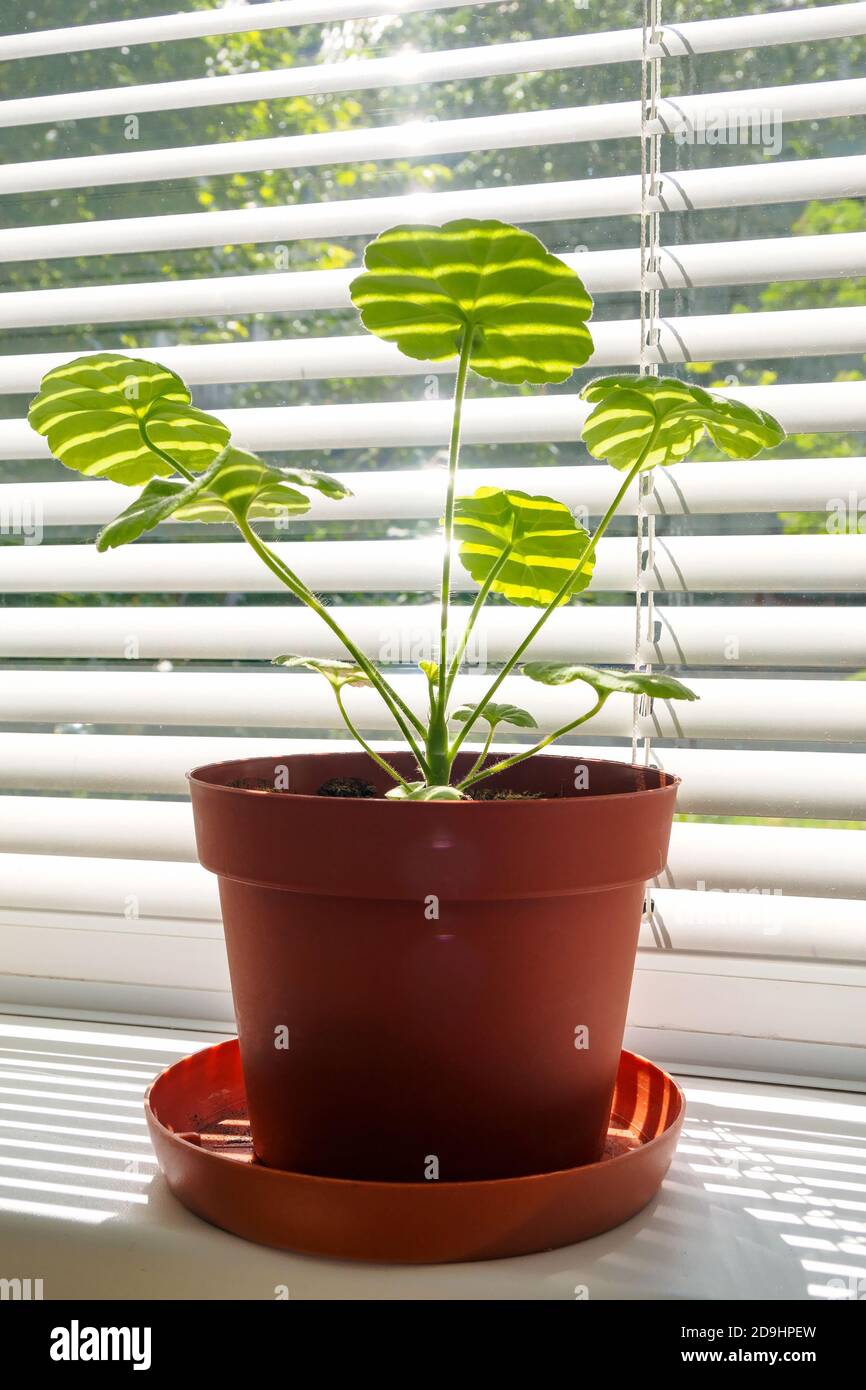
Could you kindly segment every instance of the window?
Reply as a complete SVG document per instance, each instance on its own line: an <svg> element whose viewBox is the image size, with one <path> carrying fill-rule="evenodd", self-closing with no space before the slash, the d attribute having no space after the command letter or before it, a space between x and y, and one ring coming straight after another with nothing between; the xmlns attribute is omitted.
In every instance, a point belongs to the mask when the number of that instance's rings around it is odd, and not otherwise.
<svg viewBox="0 0 866 1390"><path fill-rule="evenodd" d="M642 128L658 169L640 177L642 8L631 1L303 0L159 13L157 4L115 0L98 24L85 0L43 0L35 17L22 7L0 47L8 99L0 100L3 292L0 296L0 593L0 1005L19 1010L224 1021L230 1012L215 886L196 864L183 772L213 758L339 737L328 695L315 676L269 669L276 651L341 654L308 611L288 604L229 531L175 524L128 549L98 556L94 530L128 501L122 488L65 474L26 425L26 404L45 370L67 356L107 347L156 358L185 375L202 407L225 415L239 444L350 476L355 499L274 532L309 584L343 609L346 628L374 654L410 673L432 630L449 370L401 362L359 333L347 289L367 238L393 223L491 215L526 225L578 268L596 298L596 359L564 387L523 393L476 379L467 412L466 482L504 476L596 516L611 497L611 478L581 447L579 387L599 369L649 363L769 408L788 429L786 445L757 462L691 462L669 470L602 547L594 599L558 613L536 654L622 664L634 655L637 593L641 660L689 677L701 702L640 713L616 696L580 744L630 758L633 739L684 780L668 872L652 892L632 1006L633 1039L664 1060L853 1079L861 1076L866 947L866 462L866 161L862 137L866 4L784 7L666 4L646 59L661 87ZM495 663L525 620L517 610L493 605L477 658ZM641 349L641 223L658 231L643 277L652 312ZM384 737L377 706L359 690L354 707L361 727Z"/></svg>

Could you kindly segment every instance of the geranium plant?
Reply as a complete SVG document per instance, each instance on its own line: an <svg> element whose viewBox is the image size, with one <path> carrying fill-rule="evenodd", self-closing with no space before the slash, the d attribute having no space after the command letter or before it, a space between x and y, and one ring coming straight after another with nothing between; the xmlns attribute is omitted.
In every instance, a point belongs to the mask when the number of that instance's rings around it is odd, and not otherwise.
<svg viewBox="0 0 866 1390"><path fill-rule="evenodd" d="M782 441L785 432L770 415L676 379L616 375L596 379L580 393L593 407L582 432L587 451L622 473L621 483L593 533L583 528L564 504L549 497L485 486L465 498L457 494L463 404L471 372L498 383L560 383L588 360L594 347L588 326L593 304L577 273L526 232L501 222L460 220L441 227L403 226L386 231L366 248L365 269L350 285L364 327L414 359L436 363L457 358L445 501L438 651L419 664L427 683L426 711L411 708L303 580L257 535L255 520L306 513L312 491L336 501L348 494L342 483L322 472L269 466L232 444L225 425L192 405L189 390L176 374L153 362L107 352L81 357L46 374L28 416L60 462L77 472L145 488L97 538L100 551L130 543L166 519L231 522L289 593L316 612L341 642L346 657L329 661L288 654L274 658L283 667L309 667L329 681L348 731L395 782L388 796L416 799L462 799L476 783L529 757L594 717L614 691L688 701L694 694L671 676L521 659L553 612L589 586L599 543L639 473L686 459L705 433L728 455L747 458ZM540 611L536 621L474 705L453 706L454 690L472 632L490 594ZM537 726L531 712L494 700L505 678L518 668L533 682L590 686L595 703L544 738L503 760L487 759L497 728ZM361 685L375 688L417 762L418 777L408 781L360 736L345 706L344 689ZM479 587L459 640L453 648L450 639L452 568L456 558ZM462 779L455 780L455 755L480 723L487 729L483 751Z"/></svg>

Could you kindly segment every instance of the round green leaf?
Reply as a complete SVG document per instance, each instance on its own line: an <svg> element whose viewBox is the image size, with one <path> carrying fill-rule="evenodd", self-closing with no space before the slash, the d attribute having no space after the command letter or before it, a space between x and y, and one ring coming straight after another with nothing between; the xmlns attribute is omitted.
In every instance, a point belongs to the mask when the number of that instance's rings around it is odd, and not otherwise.
<svg viewBox="0 0 866 1390"><path fill-rule="evenodd" d="M288 468L272 468L248 452L230 446L224 452L217 467L211 474L206 488L176 513L177 520L208 521L247 521L280 515L301 515L309 510L310 501L297 487L313 489L334 500L348 496L350 491L333 477L311 470Z"/></svg>
<svg viewBox="0 0 866 1390"><path fill-rule="evenodd" d="M370 687L372 683L360 667L353 662L337 659L318 659L289 654L279 656L273 659L273 664L289 668L308 668L322 675L337 692L346 686L361 687Z"/></svg>
<svg viewBox="0 0 866 1390"><path fill-rule="evenodd" d="M482 585L502 555L507 555L490 587L516 605L546 607L554 598L571 572L581 563L564 601L589 584L595 563L592 557L580 562L590 538L565 505L546 496L534 496L518 491L481 487L470 497L456 499L454 527L461 563L475 581Z"/></svg>
<svg viewBox="0 0 866 1390"><path fill-rule="evenodd" d="M552 686L559 686L581 681L593 687L598 694L608 695L616 692L645 695L662 699L682 699L691 701L700 698L672 676L635 672L618 672L606 669L552 662L530 662L522 667L523 673L531 679Z"/></svg>
<svg viewBox="0 0 866 1390"><path fill-rule="evenodd" d="M104 527L97 537L97 549L102 552L134 541L163 521L174 515L185 501L193 500L206 484L206 474L191 484L173 479L152 479L137 498L121 513Z"/></svg>
<svg viewBox="0 0 866 1390"><path fill-rule="evenodd" d="M269 468L253 455L228 445L209 470L191 483L174 479L152 479L137 499L102 530L97 540L97 547L101 552L131 542L169 517L182 521L221 522L248 520L275 515L301 515L309 510L309 498L290 484L311 488L335 498L347 495L348 490L333 478L307 470Z"/></svg>
<svg viewBox="0 0 866 1390"><path fill-rule="evenodd" d="M229 441L229 429L218 420L192 406L189 390L177 375L156 363L112 353L101 353L75 359L46 373L27 415L33 429L47 438L52 452L64 465L86 475L107 478L129 486L174 473L174 467L156 452L157 448L190 471L206 470Z"/></svg>
<svg viewBox="0 0 866 1390"><path fill-rule="evenodd" d="M493 728L503 723L523 728L537 728L537 721L530 713L512 704L489 702L479 716ZM450 716L451 720L464 723L474 716L475 706L466 705L461 707Z"/></svg>
<svg viewBox="0 0 866 1390"><path fill-rule="evenodd" d="M751 458L764 449L777 446L785 437L784 430L772 416L715 392L672 378L625 376L604 377L589 384L581 393L584 399L596 403L583 428L583 439L590 454L626 471L636 463L644 448L648 449L640 471L672 464L687 458L706 431L716 445L731 457Z"/></svg>
<svg viewBox="0 0 866 1390"><path fill-rule="evenodd" d="M399 226L384 232L365 249L366 271L353 280L349 290L366 328L412 358L440 362L458 354L466 332L474 333L470 367L484 377L507 383L564 381L590 357L594 345L586 325L593 303L577 274L551 253L531 234L501 222L464 219L439 226Z"/></svg>

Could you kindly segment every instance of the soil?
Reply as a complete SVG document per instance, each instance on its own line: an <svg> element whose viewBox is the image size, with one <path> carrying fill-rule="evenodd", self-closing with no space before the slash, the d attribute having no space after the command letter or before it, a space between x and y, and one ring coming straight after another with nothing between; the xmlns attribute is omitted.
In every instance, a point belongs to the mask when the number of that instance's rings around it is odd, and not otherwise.
<svg viewBox="0 0 866 1390"><path fill-rule="evenodd" d="M374 798L378 795L375 787L362 779L353 777L345 778L332 778L321 785L317 790L316 795L323 796L351 798Z"/></svg>
<svg viewBox="0 0 866 1390"><path fill-rule="evenodd" d="M377 798L379 794L373 785L360 778L331 778L318 788L315 794L319 796L346 798ZM540 792L522 791L503 789L480 788L469 792L470 799L476 802L551 799ZM239 789L261 791L276 794L289 794L288 789L274 787L272 783L260 778L241 778L228 781L227 786Z"/></svg>
<svg viewBox="0 0 866 1390"><path fill-rule="evenodd" d="M470 791L469 795L472 800L481 802L490 801L507 801L551 799L540 792L522 791L503 789L498 790L487 788L483 788L476 791Z"/></svg>

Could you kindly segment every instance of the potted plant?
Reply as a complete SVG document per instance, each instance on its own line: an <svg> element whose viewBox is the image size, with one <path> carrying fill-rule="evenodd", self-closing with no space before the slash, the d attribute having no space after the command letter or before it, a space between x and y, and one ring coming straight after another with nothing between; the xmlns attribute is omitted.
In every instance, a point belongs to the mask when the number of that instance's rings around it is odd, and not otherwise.
<svg viewBox="0 0 866 1390"><path fill-rule="evenodd" d="M191 406L190 392L176 375L154 363L103 352L49 371L28 416L62 463L83 473L145 488L97 539L101 550L131 542L164 520L230 521L293 598L313 609L338 639L344 655L328 662L294 654L275 657L280 666L307 666L327 680L359 751L260 757L197 768L190 776L199 858L218 875L252 1133L260 1161L280 1168L363 1180L482 1179L553 1170L596 1160L603 1145L620 1054L645 886L665 863L678 779L653 769L541 750L589 721L614 694L692 700L694 694L670 676L523 659L552 612L590 585L599 542L640 473L687 458L706 431L726 454L749 458L784 438L775 419L679 380L617 375L593 381L581 394L593 407L582 433L588 451L621 474L610 505L591 534L555 499L490 486L464 498L457 493L462 407L471 372L502 383L560 383L589 358L591 301L577 274L526 232L498 222L455 221L442 227L396 226L373 241L350 293L367 329L415 359L457 362L444 517L440 628L436 649L419 663L426 682L425 709L408 703L320 600L254 529L256 518L306 512L311 490L338 501L347 489L323 472L271 467L232 445L225 425ZM459 705L455 688L472 632L490 594L537 611L537 619L475 703ZM531 711L496 698L512 671L532 681L574 689L574 710L561 727L505 758L489 751L499 729L536 727ZM376 691L407 749L387 757L366 742L353 723L346 690L363 685ZM458 641L453 639L450 580L459 561L479 587ZM465 740L484 729L483 750L470 754Z"/></svg>

